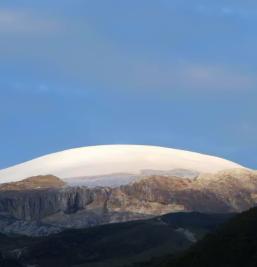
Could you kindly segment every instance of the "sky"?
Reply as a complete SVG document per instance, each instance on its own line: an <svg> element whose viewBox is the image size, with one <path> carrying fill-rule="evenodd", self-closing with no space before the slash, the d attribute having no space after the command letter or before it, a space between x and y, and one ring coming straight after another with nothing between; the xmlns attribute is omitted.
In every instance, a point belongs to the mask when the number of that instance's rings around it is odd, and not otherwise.
<svg viewBox="0 0 257 267"><path fill-rule="evenodd" d="M1 0L0 5L0 168L4 168L42 155L75 147L106 144L139 144L165 146L199 152L223 157L248 167L257 169L257 21L257 2L244 0L191 1L177 0L132 0L128 1L112 0L46 0L42 1L26 0Z"/></svg>

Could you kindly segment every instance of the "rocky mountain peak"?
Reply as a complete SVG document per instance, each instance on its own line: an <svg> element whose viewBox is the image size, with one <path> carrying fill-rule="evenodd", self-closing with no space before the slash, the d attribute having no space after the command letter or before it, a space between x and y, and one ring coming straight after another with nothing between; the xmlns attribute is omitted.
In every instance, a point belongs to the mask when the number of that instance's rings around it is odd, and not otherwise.
<svg viewBox="0 0 257 267"><path fill-rule="evenodd" d="M35 176L16 182L15 182L0 184L0 191L14 191L29 190L33 190L51 188L60 188L66 185L66 183L59 178L53 175L38 175L40 176Z"/></svg>

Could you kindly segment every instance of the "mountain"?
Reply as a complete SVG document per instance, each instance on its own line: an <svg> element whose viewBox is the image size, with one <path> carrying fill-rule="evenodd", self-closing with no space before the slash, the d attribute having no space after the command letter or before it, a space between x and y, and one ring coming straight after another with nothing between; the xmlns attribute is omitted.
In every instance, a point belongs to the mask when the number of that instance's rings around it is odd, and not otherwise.
<svg viewBox="0 0 257 267"><path fill-rule="evenodd" d="M186 211L214 212L219 213L240 212L256 205L257 187L257 177L256 172L248 170L236 170L225 171L219 172L214 175L200 176L194 180L163 176L153 176L142 178L132 183L114 188L102 187L91 188L85 187L74 187L66 186L54 188L37 188L26 190L22 190L1 191L0 196L0 232L11 233L20 233L28 235L43 235L57 232L67 228L80 228L103 224L148 218L159 215L171 212Z"/></svg>
<svg viewBox="0 0 257 267"><path fill-rule="evenodd" d="M147 263L133 266L148 267L204 267L242 267L240 266L249 267L257 266L257 233L256 229L257 221L257 208L253 208L234 217L217 230L209 234L202 240L198 242L187 251L176 257L173 255L158 258Z"/></svg>
<svg viewBox="0 0 257 267"><path fill-rule="evenodd" d="M160 173L173 171L177 169L190 170L200 173L214 173L220 170L238 168L244 168L235 163L219 158L207 155L175 149L161 147L132 145L106 145L104 146L96 146L73 149L44 156L0 171L0 183L15 182L29 177L41 175L54 175L65 180L72 185L74 179L78 185L78 180L80 180L80 184L87 185L87 181L95 177L100 177L108 179L113 175L122 177L131 176L136 177L142 174L147 170L151 170L156 172L161 171ZM125 183L128 181L125 178Z"/></svg>
<svg viewBox="0 0 257 267"><path fill-rule="evenodd" d="M119 267L137 262L143 262L149 260L153 257L160 257L171 253L175 254L185 250L208 233L215 230L218 226L234 216L233 214L205 214L193 212L195 213L178 213L170 214L151 219L125 223L121 223L101 226L86 229L70 230L57 234L46 237L41 237L35 238L20 236L10 236L0 235L0 250L4 261L8 260L26 266L37 266L42 267L61 266L65 267L76 266L85 266L89 267L106 266Z"/></svg>
<svg viewBox="0 0 257 267"><path fill-rule="evenodd" d="M51 175L38 175L40 176L36 176L21 180L22 181L0 184L0 191L12 191L31 190L35 189L52 188L60 188L66 185L64 181L55 176Z"/></svg>
<svg viewBox="0 0 257 267"><path fill-rule="evenodd" d="M0 171L1 182L0 187L0 232L7 233L17 233L36 236L45 235L62 231L67 228L81 228L104 224L150 218L172 212L190 212L195 211L207 213L213 212L220 213L240 212L256 205L257 201L257 172L243 167L235 163L218 158L190 152L165 148L141 146L123 146L116 145L85 148L70 150L50 155Z"/></svg>

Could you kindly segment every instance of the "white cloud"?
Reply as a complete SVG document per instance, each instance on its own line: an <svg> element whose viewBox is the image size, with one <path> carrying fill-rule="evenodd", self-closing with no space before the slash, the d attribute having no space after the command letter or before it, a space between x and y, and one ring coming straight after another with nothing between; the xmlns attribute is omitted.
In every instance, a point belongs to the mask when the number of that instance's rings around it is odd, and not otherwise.
<svg viewBox="0 0 257 267"><path fill-rule="evenodd" d="M210 16L215 16L232 17L240 19L247 19L251 17L254 18L256 15L256 6L249 7L245 6L239 6L235 4L229 5L214 3L215 4L203 5L197 5L195 10L199 13L203 15Z"/></svg>
<svg viewBox="0 0 257 267"><path fill-rule="evenodd" d="M220 10L223 15L232 15L236 12L234 10L228 7L222 7Z"/></svg>
<svg viewBox="0 0 257 267"><path fill-rule="evenodd" d="M181 69L181 78L183 78L182 82L186 85L195 88L209 90L209 89L222 90L234 90L238 91L238 90L242 91L251 89L257 86L257 80L255 76L244 72L223 66L211 65L206 65L190 64Z"/></svg>
<svg viewBox="0 0 257 267"><path fill-rule="evenodd" d="M80 83L86 88L93 86L101 88L133 89L173 91L179 90L190 91L204 90L207 91L241 91L257 89L257 79L255 74L240 71L240 66L233 66L232 64L225 66L221 63L216 65L209 59L209 64L192 62L190 58L186 61L172 62L167 60L151 59L151 55L145 57L143 53L128 52L117 45L112 43L111 37L99 34L94 27L90 28L86 21L76 21L76 18L70 19L59 17L59 20L53 19L40 12L29 9L0 9L0 38L2 32L12 32L16 35L16 39L12 38L0 45L0 55L3 62L16 62L16 58L27 63L29 59L37 60L39 66L47 66L48 71ZM65 31L64 39L55 38L54 41L51 34L48 38L34 38L35 33L52 32L64 28L63 25L69 25L69 31ZM210 12L211 7L198 6L201 12ZM228 13L233 12L227 8L222 13ZM20 33L28 33L24 39ZM39 91L46 91L46 88L42 87Z"/></svg>
<svg viewBox="0 0 257 267"><path fill-rule="evenodd" d="M19 32L28 33L41 32L39 33L46 32L50 32L55 31L58 27L59 26L57 22L47 17L42 16L41 17L39 13L35 14L30 10L16 9L18 10L12 9L5 9L1 8L0 11L0 34L1 32L10 33L15 33Z"/></svg>
<svg viewBox="0 0 257 267"><path fill-rule="evenodd" d="M140 85L139 88L155 89L166 88L166 90L204 91L223 92L229 91L240 92L256 89L257 85L257 79L254 74L244 72L229 66L205 64L183 62L171 65L160 64L137 65L137 71L129 78Z"/></svg>

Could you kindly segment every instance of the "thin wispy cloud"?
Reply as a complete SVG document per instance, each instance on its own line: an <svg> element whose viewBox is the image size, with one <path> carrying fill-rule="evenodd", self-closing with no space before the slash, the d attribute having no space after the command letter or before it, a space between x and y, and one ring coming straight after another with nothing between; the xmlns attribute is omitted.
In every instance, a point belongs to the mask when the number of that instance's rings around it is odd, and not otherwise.
<svg viewBox="0 0 257 267"><path fill-rule="evenodd" d="M156 90L165 92L169 94L180 92L189 93L207 93L211 92L220 94L229 92L240 93L250 92L257 88L257 79L254 73L250 73L245 71L227 66L214 64L198 63L188 61L188 62L171 64L154 62L148 63L135 63L134 68L131 68L126 77L122 77L123 80L126 79L126 84L130 85L129 89L134 88L149 91L156 91ZM113 72L108 74L108 78L113 80L112 83L119 82L119 78L114 74L119 72L118 68Z"/></svg>
<svg viewBox="0 0 257 267"><path fill-rule="evenodd" d="M233 8L227 7L222 7L221 9L220 7L220 12L224 15L230 16L231 15L235 14L236 13L235 10L231 9Z"/></svg>
<svg viewBox="0 0 257 267"><path fill-rule="evenodd" d="M45 32L52 32L58 29L60 25L59 26L58 22L50 18L42 16L40 18L40 13L36 12L36 13L29 9L28 10L22 9L14 9L0 8L0 32L9 33L33 33L37 32L41 34Z"/></svg>
<svg viewBox="0 0 257 267"><path fill-rule="evenodd" d="M190 86L195 89L199 89L208 91L209 90L233 91L242 91L251 90L257 87L257 80L255 75L243 72L243 71L236 70L230 67L213 65L198 65L190 64L184 68L181 72L182 80L188 86Z"/></svg>
<svg viewBox="0 0 257 267"><path fill-rule="evenodd" d="M230 18L246 19L250 19L250 18L254 19L257 14L256 8L254 7L250 8L252 7L239 6L235 4L237 3L232 3L229 5L225 5L225 3L214 3L209 4L201 4L196 6L196 8L197 12L203 15L210 16L220 16Z"/></svg>
<svg viewBox="0 0 257 267"><path fill-rule="evenodd" d="M120 91L129 92L132 94L139 90L143 93L144 92L152 93L157 91L165 95L175 95L179 92L194 94L207 94L211 93L220 94L228 93L243 94L247 92L254 92L257 87L257 79L255 75L224 66L197 64L193 63L187 63L171 65L161 64L135 64L134 68L127 72L126 77L119 69L124 70L126 66L118 64L113 66L108 70L106 68L98 69L98 73L103 73L103 75L99 75L98 81L101 91L110 90L106 88L112 88L112 91ZM78 92L88 91L88 86L83 86L79 88L73 87L69 88L65 87L61 88L54 86L49 86L43 83L36 84L36 83L29 84L23 83L14 83L9 86L14 90L26 92L45 93L49 94L59 92L64 92L70 94ZM87 69L85 72L74 72L74 69L68 67L61 70L70 75L85 84L90 81L82 73L90 74L90 70ZM95 75L93 69L91 75Z"/></svg>

